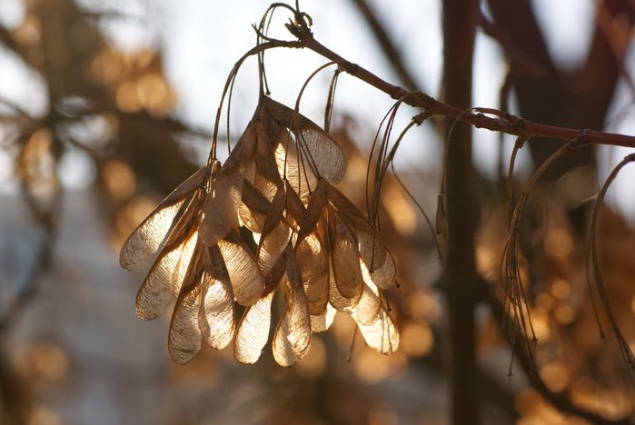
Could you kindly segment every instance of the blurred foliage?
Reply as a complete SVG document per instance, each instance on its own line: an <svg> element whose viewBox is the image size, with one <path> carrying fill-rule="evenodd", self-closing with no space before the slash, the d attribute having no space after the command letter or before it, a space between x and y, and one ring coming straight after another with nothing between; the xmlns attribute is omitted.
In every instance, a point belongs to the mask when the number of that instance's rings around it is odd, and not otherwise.
<svg viewBox="0 0 635 425"><path fill-rule="evenodd" d="M32 298L56 291L55 239L65 211L60 169L63 159L80 151L95 168L86 202L94 203L107 226L108 243L115 252L135 226L153 209L157 201L196 170L183 138L205 139L206 135L171 115L178 98L164 75L161 51L145 48L131 52L120 49L99 30L99 20L113 17L67 0L24 0L25 15L16 27L0 26L0 44L41 81L47 108L39 115L23 110L0 95L0 147L13 163L13 179L20 187L20 199L28 211L28 226L42 230L43 237L33 239L31 273L16 287L0 282L2 305L0 313L0 421L4 424L58 425L67 423L69 407L60 391L92 379L81 353L44 334L15 343ZM152 354L167 375L152 379L117 370L122 389L143 378L166 390L161 400L152 402L167 425L221 423L356 424L445 423L444 305L435 282L440 267L434 242L419 211L396 178L388 178L384 185L381 202L382 232L398 263L400 290L390 292L388 300L401 333L400 349L387 357L365 347L349 317L338 315L331 330L316 337L306 358L290 369L280 369L266 351L257 366L235 365L231 350L214 351L206 349L186 367L164 363L166 352ZM583 189L573 202L561 195L574 193L579 180L561 170L545 193L533 194L531 223L523 229L523 257L521 269L536 337L537 371L550 393L565 397L575 406L608 419L632 423L635 410L633 388L620 353L610 337L604 343L597 334L596 317L586 284L584 246L573 211L587 194ZM492 423L547 424L580 424L589 422L563 412L561 404L546 401L543 393L531 387L512 356L501 319L484 308L478 322L478 351L483 404ZM635 346L635 288L632 284L635 234L618 215L604 207L598 228L600 258L614 312L631 347ZM481 180L482 218L476 246L478 269L501 304L505 298L498 283L501 255L507 237L505 203L496 183ZM360 151L355 140L356 120L350 117L331 132L347 151L350 170L340 188L359 208L365 206L367 153ZM432 204L436 194L436 176L416 170L399 175L425 207ZM624 20L601 9L601 26L612 28ZM571 167L579 175L593 165L577 163ZM623 53L631 41L630 33L616 49ZM37 293L45 275L50 288ZM612 97L615 86L607 85L605 96ZM607 317L600 312L598 320L606 326ZM122 411L136 400L122 401ZM509 367L515 378L505 382ZM107 370L109 366L96 363L93 367Z"/></svg>

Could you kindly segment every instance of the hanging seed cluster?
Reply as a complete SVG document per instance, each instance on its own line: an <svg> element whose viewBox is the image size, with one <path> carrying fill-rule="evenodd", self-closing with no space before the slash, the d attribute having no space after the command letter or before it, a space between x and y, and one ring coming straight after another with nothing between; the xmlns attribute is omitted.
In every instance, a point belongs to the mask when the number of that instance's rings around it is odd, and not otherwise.
<svg viewBox="0 0 635 425"><path fill-rule="evenodd" d="M394 287L396 271L394 260L372 225L347 198L331 185L343 179L346 169L346 158L339 144L313 122L267 97L262 97L253 117L224 164L212 159L171 193L132 233L120 252L121 267L131 270L143 265L159 250L158 255L139 290L136 301L136 315L143 320L156 319L176 297L168 338L169 353L175 362L185 364L199 351L203 340L213 348L220 349L234 341L235 358L242 363L257 362L269 338L272 316L278 318L271 345L274 359L282 366L289 366L308 353L313 332L322 332L329 328L337 311L348 314L356 321L366 344L383 353L391 353L398 347L399 335L380 297L381 291ZM237 305L246 306L241 319L237 322ZM272 315L272 309L280 307L282 313Z"/></svg>

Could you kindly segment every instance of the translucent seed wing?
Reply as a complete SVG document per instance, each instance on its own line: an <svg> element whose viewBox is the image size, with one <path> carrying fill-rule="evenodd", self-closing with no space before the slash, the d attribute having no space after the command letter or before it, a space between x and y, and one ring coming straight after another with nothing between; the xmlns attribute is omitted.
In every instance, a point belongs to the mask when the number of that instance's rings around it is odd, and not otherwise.
<svg viewBox="0 0 635 425"><path fill-rule="evenodd" d="M329 234L331 246L330 249L331 260L335 285L342 296L349 299L357 299L361 296L362 288L362 278L359 259L359 252L356 244L352 236L348 231L339 218L338 214L329 214Z"/></svg>
<svg viewBox="0 0 635 425"><path fill-rule="evenodd" d="M249 306L255 304L263 294L265 286L265 280L259 268L255 257L243 241L235 231L231 231L224 240L219 241L218 245L226 266L236 300L240 305Z"/></svg>
<svg viewBox="0 0 635 425"><path fill-rule="evenodd" d="M324 216L323 212L327 201L325 192L323 188L324 180L320 179L314 191L310 196L306 210L302 217L302 218L298 232L298 240L302 240L305 236L314 230L320 218Z"/></svg>
<svg viewBox="0 0 635 425"><path fill-rule="evenodd" d="M184 364L188 362L197 354L201 347L201 334L198 324L198 313L200 306L200 292L196 290L192 290L179 299L175 307L170 326L168 341L168 349L171 359L179 364Z"/></svg>
<svg viewBox="0 0 635 425"><path fill-rule="evenodd" d="M399 334L392 320L384 308L382 308L374 322L368 325L359 322L354 314L353 316L357 322L362 335L368 346L384 354L389 354L395 352L399 345Z"/></svg>
<svg viewBox="0 0 635 425"><path fill-rule="evenodd" d="M311 330L316 333L321 332L328 330L333 322L335 315L337 311L334 307L329 304L328 303L325 312L319 315L311 315Z"/></svg>
<svg viewBox="0 0 635 425"><path fill-rule="evenodd" d="M289 247L285 253L286 258L287 280L285 291L287 307L288 333L288 338L294 352L298 358L303 358L308 351L311 341L311 326L309 308L302 283L299 268L292 249Z"/></svg>
<svg viewBox="0 0 635 425"><path fill-rule="evenodd" d="M230 343L234 335L236 325L234 317L234 304L232 291L228 282L213 278L209 273L204 272L201 287L201 300L199 312L199 328L204 338L207 342L209 346L215 349L222 349Z"/></svg>
<svg viewBox="0 0 635 425"><path fill-rule="evenodd" d="M299 266L302 281L311 315L318 315L323 314L327 307L329 291L329 279L328 250L324 248L322 244L314 234L310 234L296 244L296 252L297 262Z"/></svg>
<svg viewBox="0 0 635 425"><path fill-rule="evenodd" d="M238 326L234 347L236 360L242 363L253 364L258 360L269 337L271 322L271 306L274 292L270 292L268 295L262 298L252 306L247 308Z"/></svg>
<svg viewBox="0 0 635 425"><path fill-rule="evenodd" d="M185 203L186 197L204 184L207 168L201 168L180 185L157 206L131 234L123 245L120 254L120 265L127 270L132 270L142 265L156 252L172 227L175 218Z"/></svg>
<svg viewBox="0 0 635 425"><path fill-rule="evenodd" d="M170 251L164 250L156 260L147 275L138 291L136 299L135 308L137 317L143 320L153 320L162 315L166 307L178 293L182 284L184 274L178 273L178 265L187 244L189 240L184 240L182 244Z"/></svg>
<svg viewBox="0 0 635 425"><path fill-rule="evenodd" d="M303 153L302 156L310 156L318 171L321 176L334 183L340 182L345 173L347 163L345 154L342 148L331 136L310 120L302 115L297 113L288 107L270 99L266 99L265 106L273 118L279 123L293 132L294 134L298 134L298 142L302 144L308 152Z"/></svg>
<svg viewBox="0 0 635 425"><path fill-rule="evenodd" d="M373 291L374 285L370 286L364 283L363 288L363 293L357 305L353 309L355 316L357 322L366 325L371 325L376 321L383 307L382 306L381 300L376 291L376 287Z"/></svg>
<svg viewBox="0 0 635 425"><path fill-rule="evenodd" d="M291 230L284 220L285 196L284 191L280 190L276 195L273 200L265 221L257 253L257 258L258 264L264 275L268 275L282 253L289 243L291 235Z"/></svg>
<svg viewBox="0 0 635 425"><path fill-rule="evenodd" d="M275 331L272 343L272 352L274 359L280 366L287 367L292 366L298 359L297 355L296 355L288 338L289 330L289 325L287 317L287 311L285 310L280 318Z"/></svg>
<svg viewBox="0 0 635 425"><path fill-rule="evenodd" d="M306 147L310 156L318 171L320 176L332 183L339 183L343 178L346 172L347 166L347 160L344 151L338 143L327 133L315 124L304 117L300 124L302 126L300 134L300 141L302 145Z"/></svg>
<svg viewBox="0 0 635 425"><path fill-rule="evenodd" d="M232 227L236 225L238 220L238 210L242 197L242 190L244 178L237 168L229 172L223 173L224 169L221 169L217 178L212 184L210 191L203 205L199 229L200 237L203 243L208 246L214 246L223 238L228 234Z"/></svg>
<svg viewBox="0 0 635 425"><path fill-rule="evenodd" d="M199 328L199 313L201 297L200 285L203 273L203 264L201 255L200 244L195 248L185 276L184 282L178 297L171 320L168 338L168 350L171 357L177 364L184 364L190 361L200 349L201 345L201 332Z"/></svg>

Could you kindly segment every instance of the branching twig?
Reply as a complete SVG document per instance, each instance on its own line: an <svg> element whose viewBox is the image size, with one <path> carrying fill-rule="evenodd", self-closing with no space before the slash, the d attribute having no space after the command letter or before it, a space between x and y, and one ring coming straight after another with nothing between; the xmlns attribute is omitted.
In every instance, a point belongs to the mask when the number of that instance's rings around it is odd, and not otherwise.
<svg viewBox="0 0 635 425"><path fill-rule="evenodd" d="M464 110L455 106L439 101L421 91L409 91L401 87L389 83L364 68L345 59L316 40L309 28L301 22L294 24L286 24L289 31L299 39L303 46L332 61L336 62L344 71L396 99L402 99L404 103L414 107L425 109L433 115L438 115L459 120L478 128L520 136L526 139L537 137L545 137L563 140L573 140L584 136L589 143L596 144L630 147L635 147L635 136L631 136L584 129L575 129L542 124L524 120L516 116L501 112L500 117L493 118L481 113L470 113L466 114Z"/></svg>

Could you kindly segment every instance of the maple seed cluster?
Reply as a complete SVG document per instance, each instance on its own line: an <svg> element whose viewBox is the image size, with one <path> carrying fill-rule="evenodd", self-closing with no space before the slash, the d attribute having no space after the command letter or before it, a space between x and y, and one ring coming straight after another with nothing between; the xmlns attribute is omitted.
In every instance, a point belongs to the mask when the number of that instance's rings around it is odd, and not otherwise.
<svg viewBox="0 0 635 425"><path fill-rule="evenodd" d="M182 364L192 359L201 347L201 338L216 350L226 346L234 339L235 358L242 363L256 363L269 338L273 306L283 305L271 344L274 359L282 366L289 366L307 354L313 332L327 331L337 311L349 314L356 322L367 344L382 353L395 352L399 342L399 335L381 300L380 291L394 287L396 271L394 260L372 225L351 202L332 185L342 179L346 170L346 158L340 145L317 125L291 109L263 96L252 119L224 164L212 159L171 193L132 233L120 252L121 267L131 270L142 265L161 249L140 288L136 300L136 315L145 321L160 317L168 305L176 298L168 339L169 353L175 362ZM236 321L236 304L246 307L240 321Z"/></svg>

